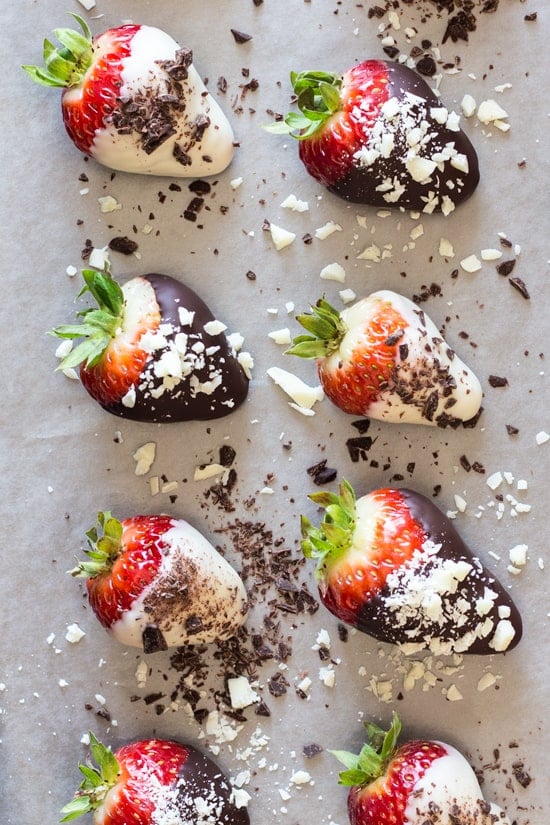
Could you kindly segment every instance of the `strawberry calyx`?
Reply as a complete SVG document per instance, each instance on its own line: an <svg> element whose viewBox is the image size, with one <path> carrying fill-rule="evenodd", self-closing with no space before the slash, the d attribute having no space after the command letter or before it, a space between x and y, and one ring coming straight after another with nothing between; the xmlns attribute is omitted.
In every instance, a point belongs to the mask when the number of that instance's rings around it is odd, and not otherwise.
<svg viewBox="0 0 550 825"><path fill-rule="evenodd" d="M75 793L73 800L63 807L61 811L64 815L60 822L66 822L71 821L89 812L93 811L101 805L107 793L117 782L121 772L119 763L109 747L102 744L93 733L89 732L91 755L96 765L89 761L85 764L80 764L79 768L84 778Z"/></svg>
<svg viewBox="0 0 550 825"><path fill-rule="evenodd" d="M300 112L289 112L284 119L265 126L266 130L273 134L286 134L298 140L306 140L322 129L325 123L335 114L342 109L342 103L341 90L344 78L338 74L319 71L307 71L302 73L291 72L290 79L296 98L296 102Z"/></svg>
<svg viewBox="0 0 550 825"><path fill-rule="evenodd" d="M324 517L319 527L315 527L306 516L301 515L301 530L302 538L301 547L305 557L317 559L316 576L318 580L324 579L327 566L346 553L352 543L356 522L356 499L354 490L348 481L343 480L339 486L338 494L327 491L313 493L308 496L312 501L325 509Z"/></svg>
<svg viewBox="0 0 550 825"><path fill-rule="evenodd" d="M44 67L28 65L22 66L32 80L41 85L65 88L78 85L92 64L93 60L93 38L87 22L77 14L71 13L81 28L83 33L67 28L59 28L53 31L56 37L62 46L59 50L49 39L44 39L43 52Z"/></svg>
<svg viewBox="0 0 550 825"><path fill-rule="evenodd" d="M88 559L80 562L69 572L75 577L92 578L110 570L121 551L122 545L123 526L121 522L112 516L111 511L99 511L97 524L85 533L88 543L88 549L84 549Z"/></svg>
<svg viewBox="0 0 550 825"><path fill-rule="evenodd" d="M296 316L296 320L311 334L298 336L293 339L292 345L285 353L308 359L328 357L337 351L343 338L347 331L347 327L344 323L338 310L322 297L312 308L312 312Z"/></svg>
<svg viewBox="0 0 550 825"><path fill-rule="evenodd" d="M395 752L402 725L399 716L393 711L391 724L387 732L371 722L364 723L367 733L367 741L363 746L358 754L340 750L333 750L329 751L347 768L339 774L339 784L349 787L357 786L361 787L369 784L384 774Z"/></svg>
<svg viewBox="0 0 550 825"><path fill-rule="evenodd" d="M57 369L62 370L76 367L84 362L87 369L98 363L112 339L116 337L120 330L124 314L124 296L121 287L113 278L107 266L103 271L88 269L81 271L85 283L77 298L89 291L98 303L98 308L89 307L78 312L77 316L83 319L82 324L62 325L51 330L51 334L64 339L85 339L60 361Z"/></svg>

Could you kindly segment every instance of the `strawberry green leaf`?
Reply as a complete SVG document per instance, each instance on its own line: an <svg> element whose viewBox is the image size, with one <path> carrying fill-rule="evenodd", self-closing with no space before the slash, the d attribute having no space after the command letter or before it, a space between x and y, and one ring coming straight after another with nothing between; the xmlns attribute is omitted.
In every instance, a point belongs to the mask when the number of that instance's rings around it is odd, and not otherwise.
<svg viewBox="0 0 550 825"><path fill-rule="evenodd" d="M401 722L397 714L393 712L391 725L387 732L372 723L365 723L368 739L358 755L346 751L336 750L329 751L348 769L339 773L339 783L349 787L355 786L362 787L368 785L384 774L396 751L398 738L401 731Z"/></svg>
<svg viewBox="0 0 550 825"><path fill-rule="evenodd" d="M325 510L324 515L319 527L315 527L304 515L301 519L302 539L301 548L305 558L317 558L316 576L319 581L325 578L327 568L348 550L352 543L355 529L356 512L355 507L355 494L349 482L345 481L340 484L338 494L327 491L322 491L311 494L309 498Z"/></svg>
<svg viewBox="0 0 550 825"><path fill-rule="evenodd" d="M296 316L297 321L311 334L306 336L302 334L293 339L292 346L284 353L304 358L319 358L328 357L333 353L337 351L346 332L347 328L339 312L322 297L311 309L311 313L306 313Z"/></svg>
<svg viewBox="0 0 550 825"><path fill-rule="evenodd" d="M21 66L33 80L41 85L57 87L70 87L79 84L90 67L93 60L93 39L88 25L84 19L76 14L72 14L82 29L82 33L71 29L63 28L56 29L54 33L63 48L58 49L46 38L43 45L43 55L44 67L28 65Z"/></svg>
<svg viewBox="0 0 550 825"><path fill-rule="evenodd" d="M340 75L326 72L308 71L299 73L292 71L290 75L291 84L296 97L296 102L301 114L293 113L288 113L283 120L264 127L273 134L287 134L298 140L305 140L320 132L328 120L342 108L341 93L342 79Z"/></svg>
<svg viewBox="0 0 550 825"><path fill-rule="evenodd" d="M110 511L100 511L98 515L98 524L85 533L89 545L85 551L87 559L77 563L76 567L69 571L74 577L92 578L110 570L122 549L122 543L123 527L121 522L111 516ZM105 765L109 764L111 758L107 749L93 737L91 741L92 753L98 765L102 759ZM113 769L113 764L111 760L111 769Z"/></svg>
<svg viewBox="0 0 550 825"><path fill-rule="evenodd" d="M82 324L62 325L50 330L50 334L66 339L83 339L80 344L61 360L57 368L59 370L74 368L81 364L88 368L98 363L112 340L118 333L124 318L124 295L120 286L112 277L107 267L104 271L94 270L83 270L84 285L79 293L79 297L89 292L97 302L98 307L90 307L77 313L83 320Z"/></svg>
<svg viewBox="0 0 550 825"><path fill-rule="evenodd" d="M87 813L93 810L90 803L90 798L84 795L75 798L61 809L61 813L64 815L60 822L68 822L74 820Z"/></svg>

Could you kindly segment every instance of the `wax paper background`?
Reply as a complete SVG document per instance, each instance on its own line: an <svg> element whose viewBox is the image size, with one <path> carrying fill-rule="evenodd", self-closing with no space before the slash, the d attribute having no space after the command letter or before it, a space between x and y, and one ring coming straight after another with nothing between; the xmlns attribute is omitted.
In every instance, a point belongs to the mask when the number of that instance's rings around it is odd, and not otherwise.
<svg viewBox="0 0 550 825"><path fill-rule="evenodd" d="M77 760L86 758L80 739L89 728L114 747L128 739L156 734L187 740L213 752L227 773L245 783L254 825L309 823L313 810L319 825L346 825L345 792L336 782L338 766L326 749L359 747L364 718L387 722L394 708L402 715L405 734L441 738L461 748L483 774L486 796L504 805L517 825L544 825L548 791L544 722L548 702L547 489L548 444L537 445L536 434L550 429L544 355L548 330L548 186L546 10L537 0L501 0L497 13L479 15L468 42L441 44L446 22L429 2L396 8L397 30L388 17L368 18L369 3L326 0L272 2L196 0L100 0L89 14L75 1L21 0L2 6L2 299L0 307L4 372L1 409L2 517L0 748L0 821L6 825L53 823L78 782ZM316 514L306 495L316 487L306 469L323 459L362 492L391 483L406 484L430 497L439 485L438 506L456 511L455 493L468 503L455 520L460 533L510 588L523 616L526 631L521 645L507 656L431 662L436 684L410 678L411 663L361 633L340 641L336 620L321 606L315 614L279 612L279 638L287 638L293 650L283 667L273 658L258 671L256 688L272 712L268 719L247 709L232 741L218 742L188 712L183 698L170 702L178 677L166 653L150 657L147 684L139 687L134 673L143 656L110 640L88 609L80 586L67 574L100 507L120 515L162 511L187 518L220 546L239 570L244 563L231 526L241 519L273 533L266 554L283 545L298 560L299 513ZM471 119L462 123L479 152L482 181L473 198L448 218L397 213L382 219L371 208L349 205L325 192L302 170L293 141L267 135L260 127L289 106L289 69L342 70L365 57L383 57L380 31L384 26L404 55L426 38L441 49L442 99L456 109L465 93L498 100L510 115L507 135ZM45 331L72 319L79 278L66 275L67 265L79 267L86 239L101 248L115 235L128 235L139 242L139 257L111 253L112 269L121 279L152 270L174 275L194 287L231 329L241 331L256 361L248 402L224 421L163 426L123 422L101 411L78 384L54 373L56 342ZM40 61L42 38L67 21L66 11L83 13L95 33L128 20L160 26L194 51L196 66L231 119L240 145L232 166L218 178L195 225L181 216L192 195L180 180L181 192L169 190L171 180L116 174L84 159L67 138L60 121L58 92L34 86L18 66ZM334 261L344 266L347 286L360 296L386 286L413 298L434 283L441 289L422 304L480 378L485 391L483 417L473 431L371 424L369 455L353 463L345 442L358 434L350 418L323 400L308 419L297 413L265 374L270 365L285 367L315 385L314 365L288 359L266 333L288 326L294 335L299 329L286 302L303 311L323 293L340 307L338 283L319 280L320 269ZM214 481L193 482L195 466L216 460L223 443L235 447L237 479L228 513L207 492ZM458 262L493 246L517 261L514 273L525 281L532 299L526 301L488 261L477 274L466 274ZM319 680L320 656L313 648L321 628L328 632L336 684L330 689ZM255 574L246 583L258 596L249 627L260 627L270 599L281 600L273 586L264 597ZM134 450L149 440L157 443L156 460L147 476L135 476ZM263 226L266 219L296 233L295 244L278 253ZM224 684L214 665L200 707L225 712L213 693ZM527 543L528 563L517 577L507 572L509 548ZM289 682L285 696L272 697L267 682L279 669ZM342 228L325 240L301 241L331 219ZM356 259L372 242L391 253L379 263ZM175 492L151 496L150 476L178 483ZM290 193L310 203L301 215L279 206ZM113 194L123 209L102 215L97 197ZM498 470L515 479L492 492L485 479ZM310 563L291 578L315 593ZM456 257L446 260L437 253L442 236L452 241ZM514 516L508 494L532 506L530 512ZM72 622L87 634L75 645L64 638ZM465 471L461 456L484 465L485 474ZM314 741L326 750L308 760L301 749ZM497 677L493 687L478 691L479 679L489 671ZM305 699L295 691L305 673L313 682ZM298 787L291 779L298 770L309 771L310 781ZM526 788L516 778L518 761L532 779ZM488 376L506 376L508 387L491 388ZM247 43L236 44L231 28L253 35ZM392 698L377 699L374 684L383 682ZM445 695L453 684L463 698L451 702ZM424 231L411 246L410 232L421 222ZM225 95L216 90L220 75L228 80ZM512 248L502 248L499 232L511 240ZM528 490L517 492L517 479L526 479Z"/></svg>

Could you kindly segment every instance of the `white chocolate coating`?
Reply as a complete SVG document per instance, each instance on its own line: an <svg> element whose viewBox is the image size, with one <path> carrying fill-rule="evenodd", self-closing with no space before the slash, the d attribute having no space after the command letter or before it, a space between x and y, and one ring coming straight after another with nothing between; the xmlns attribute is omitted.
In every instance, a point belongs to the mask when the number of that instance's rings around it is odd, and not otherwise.
<svg viewBox="0 0 550 825"><path fill-rule="evenodd" d="M173 526L161 537L164 546L162 564L157 577L147 586L128 612L110 627L110 632L124 645L143 647L143 630L153 624L161 633L168 648L189 643L207 643L231 637L246 619L247 599L245 588L238 574L201 533L184 521L174 519Z"/></svg>
<svg viewBox="0 0 550 825"><path fill-rule="evenodd" d="M408 352L406 359L401 359L398 348L395 373L397 379L405 386L409 383L414 400L405 402L392 384L362 413L368 417L394 423L437 424L440 416L445 414L465 422L477 415L481 404L482 390L479 381L473 373L445 342L437 328L427 314L407 298L386 289L373 293L341 312L341 317L348 330L341 342L339 350L327 359L326 370L330 371L339 360L352 361L354 351L361 348L361 339L365 325L365 318L375 311L380 302L388 302L403 318L407 325L398 344L407 346ZM430 417L425 415L424 405L433 391L438 393L438 402ZM454 383L454 387L448 390L448 378Z"/></svg>
<svg viewBox="0 0 550 825"><path fill-rule="evenodd" d="M112 124L96 132L92 152L93 157L102 164L110 168L127 172L176 177L197 177L218 174L230 164L234 153L234 137L230 124L218 104L207 90L193 65L188 68L188 78L181 82L184 90L185 110L179 113L175 132L149 155L139 145L135 134L121 135ZM130 56L124 59L120 95L122 99L142 93L145 88L158 90L159 95L166 91L166 73L157 61L173 61L180 46L168 34L154 27L142 26L132 39ZM200 141L186 148L189 142L189 124L199 115L208 116L210 123ZM173 151L176 143L182 146L191 159L190 165L183 165L175 158Z"/></svg>
<svg viewBox="0 0 550 825"><path fill-rule="evenodd" d="M447 754L435 760L415 786L414 790L410 795L405 811L404 822L408 825L425 825L435 821L439 825L453 825L458 821L463 825L510 825L509 817L496 805L484 802L483 795L476 776L470 765L461 753L451 746L440 742Z"/></svg>

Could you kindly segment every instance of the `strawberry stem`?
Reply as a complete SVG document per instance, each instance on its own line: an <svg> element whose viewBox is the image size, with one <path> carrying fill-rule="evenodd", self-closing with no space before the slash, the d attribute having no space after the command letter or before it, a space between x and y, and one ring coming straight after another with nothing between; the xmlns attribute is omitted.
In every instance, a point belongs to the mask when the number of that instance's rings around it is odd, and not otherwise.
<svg viewBox="0 0 550 825"><path fill-rule="evenodd" d="M327 564L346 552L351 545L355 528L356 512L356 500L354 491L349 481L343 480L339 487L338 494L324 491L311 494L307 497L314 502L325 509L323 519L319 527L314 527L305 515L301 517L301 528L302 538L301 547L305 557L319 560L316 570L316 579L323 579Z"/></svg>
<svg viewBox="0 0 550 825"><path fill-rule="evenodd" d="M115 785L120 774L120 766L112 751L98 740L93 733L89 731L91 755L95 763L80 764L79 769L84 777L75 794L73 800L63 807L61 811L64 815L60 822L66 822L71 821L89 812L93 811L100 806L110 788Z"/></svg>
<svg viewBox="0 0 550 825"><path fill-rule="evenodd" d="M305 140L318 132L331 117L342 108L341 89L343 80L342 76L334 73L310 71L299 73L291 72L290 79L296 98L296 102L300 112L289 112L284 119L264 127L272 134L284 134L289 135L299 140Z"/></svg>
<svg viewBox="0 0 550 825"><path fill-rule="evenodd" d="M86 532L88 547L85 551L88 561L81 561L69 572L76 577L92 578L111 569L114 562L121 550L123 528L121 522L113 518L110 511L99 511L98 516L98 524Z"/></svg>
<svg viewBox="0 0 550 825"><path fill-rule="evenodd" d="M28 65L22 66L32 80L41 85L59 87L71 87L79 84L93 62L93 40L91 32L86 21L75 13L71 14L79 24L82 30L82 34L72 29L64 28L55 29L54 33L63 48L57 49L48 39L44 39L43 52L44 67Z"/></svg>
<svg viewBox="0 0 550 825"><path fill-rule="evenodd" d="M308 359L328 357L337 350L347 330L339 312L322 297L312 308L312 312L296 316L296 320L311 334L298 336L293 339L292 345L285 353Z"/></svg>
<svg viewBox="0 0 550 825"><path fill-rule="evenodd" d="M99 308L88 308L78 312L77 317L83 318L83 323L71 325L63 325L50 330L50 334L65 339L85 339L59 362L57 369L61 370L73 368L85 362L86 368L93 367L100 359L110 342L119 332L124 316L124 297L121 287L112 277L107 267L104 271L92 270L83 270L82 275L85 283L77 298L89 291L95 299Z"/></svg>
<svg viewBox="0 0 550 825"><path fill-rule="evenodd" d="M401 722L397 714L393 712L390 728L386 731L371 723L366 723L367 741L357 755L347 751L333 750L329 751L347 768L339 774L339 784L350 787L367 785L383 775L396 750L398 740L401 730Z"/></svg>

